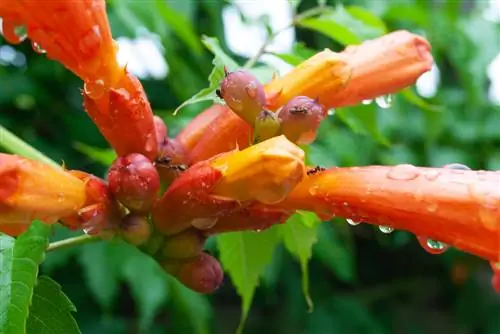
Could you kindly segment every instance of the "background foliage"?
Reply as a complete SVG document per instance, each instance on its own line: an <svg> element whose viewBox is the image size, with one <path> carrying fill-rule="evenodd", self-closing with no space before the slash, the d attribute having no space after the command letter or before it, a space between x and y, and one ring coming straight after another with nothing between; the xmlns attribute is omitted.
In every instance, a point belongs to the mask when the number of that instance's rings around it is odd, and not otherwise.
<svg viewBox="0 0 500 334"><path fill-rule="evenodd" d="M260 233L228 234L208 242L209 251L220 254L219 258L232 274L215 294L207 297L191 292L163 273L155 263L131 247L118 243L96 243L46 254L40 273L52 276L57 283L46 277L39 280L35 288L32 308L46 310L44 295L49 293L61 300L59 312L66 314L77 308L74 315L83 333L233 333L240 322L241 300L237 293L245 296L243 308L249 310L252 295L253 302L245 327L245 333L271 332L278 333L438 333L500 333L500 300L489 285L490 270L485 262L451 249L441 256L428 255L409 233L397 231L387 236L370 226L349 227L342 219L319 225L314 216L305 214L294 217L287 226ZM500 169L500 153L496 149L500 143L500 109L488 100L486 68L500 50L500 24L483 19L483 9L488 2L407 0L354 0L323 3L344 6L319 16L300 21L296 29L298 43L292 53L278 56L294 65L315 51L327 47L334 50L401 28L425 35L433 46L433 54L440 71L440 85L436 95L425 103L412 89L397 95L391 108L383 109L374 104L339 110L322 127L319 139L308 152L312 163L328 166L410 163L425 166L439 166L453 162L465 163L475 169ZM113 159L104 140L81 108L80 80L56 63L34 53L27 42L14 48L26 58L25 64L0 60L0 123L56 161L64 161L71 169L83 169L103 177L107 162ZM216 47L218 40L223 51L241 65L246 60L229 52L225 42L221 10L229 4L222 1L138 1L112 0L108 6L114 36L136 37L140 26L159 36L169 67L168 77L160 80L142 80L156 113L165 118L172 135L208 103L189 105L174 117L172 113L180 104L208 85L207 79L212 70L213 53L225 57ZM298 4L298 14L318 5L315 0L305 0ZM51 241L67 237L72 233L59 227ZM2 258L30 251L12 246L11 253L4 253ZM61 326L74 326L71 318L60 316ZM273 70L261 68L259 75L268 79ZM265 17L257 21L264 26L269 22ZM61 286L72 303L60 293ZM31 318L26 326L36 326ZM0 37L0 48L6 43Z"/></svg>

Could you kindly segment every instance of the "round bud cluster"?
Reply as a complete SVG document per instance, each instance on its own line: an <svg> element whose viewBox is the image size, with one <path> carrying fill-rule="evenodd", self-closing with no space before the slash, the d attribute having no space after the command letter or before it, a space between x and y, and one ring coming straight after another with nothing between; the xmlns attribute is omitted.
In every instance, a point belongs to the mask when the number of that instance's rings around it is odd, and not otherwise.
<svg viewBox="0 0 500 334"><path fill-rule="evenodd" d="M122 157L118 157L113 163L108 173L109 189L116 199L132 212L137 213L148 213L151 209L156 199L160 186L160 178L156 169L152 162L147 158L140 154L134 153Z"/></svg>

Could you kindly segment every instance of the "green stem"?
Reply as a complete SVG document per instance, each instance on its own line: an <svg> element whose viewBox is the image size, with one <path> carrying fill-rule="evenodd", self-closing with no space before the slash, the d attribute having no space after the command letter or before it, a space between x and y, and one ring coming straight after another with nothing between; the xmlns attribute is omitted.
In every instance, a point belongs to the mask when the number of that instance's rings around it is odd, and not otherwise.
<svg viewBox="0 0 500 334"><path fill-rule="evenodd" d="M82 235L54 242L49 244L47 251L48 252L61 249L64 248L73 247L79 245L101 240L100 237L96 236L92 236L84 234L85 235Z"/></svg>
<svg viewBox="0 0 500 334"><path fill-rule="evenodd" d="M248 69L252 68L256 63L262 55L266 53L266 49L273 41L276 37L285 31L295 26L300 23L300 21L322 13L329 9L328 7L322 6L317 6L303 12L295 16L290 24L274 32L268 36L255 55L246 62L243 68Z"/></svg>
<svg viewBox="0 0 500 334"><path fill-rule="evenodd" d="M1 125L0 126L0 146L4 148L11 153L19 155L28 158L32 159L37 160L50 165L54 167L61 168L58 164L33 147L11 132Z"/></svg>

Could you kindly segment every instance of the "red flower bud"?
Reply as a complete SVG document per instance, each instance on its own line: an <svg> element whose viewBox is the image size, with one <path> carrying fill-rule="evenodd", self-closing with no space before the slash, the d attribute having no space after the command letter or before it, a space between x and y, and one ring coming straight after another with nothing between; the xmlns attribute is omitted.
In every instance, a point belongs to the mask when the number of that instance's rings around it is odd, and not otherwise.
<svg viewBox="0 0 500 334"><path fill-rule="evenodd" d="M227 74L221 84L219 94L233 111L247 122L252 125L262 110L266 100L263 86L250 72L239 70Z"/></svg>
<svg viewBox="0 0 500 334"><path fill-rule="evenodd" d="M281 131L289 140L298 144L310 144L315 140L317 131L321 122L325 116L325 112L322 106L312 99L305 96L297 96L289 101L278 113L278 117L281 123Z"/></svg>
<svg viewBox="0 0 500 334"><path fill-rule="evenodd" d="M201 232L193 228L165 239L162 249L163 254L166 258L177 259L183 259L192 258L199 255L203 250L204 243L206 239L201 233Z"/></svg>
<svg viewBox="0 0 500 334"><path fill-rule="evenodd" d="M197 292L204 294L212 293L214 291L221 285L224 276L223 271L218 261L214 258L206 253L203 253L198 256L185 262L180 262L177 260L167 260L162 263L163 268L173 275L182 283L189 288Z"/></svg>
<svg viewBox="0 0 500 334"><path fill-rule="evenodd" d="M147 242L151 235L151 227L147 217L130 214L124 217L119 226L121 235L124 240L133 245L138 246L143 244Z"/></svg>
<svg viewBox="0 0 500 334"><path fill-rule="evenodd" d="M154 116L153 118L158 146L159 148L164 144L167 139L168 133L168 129L164 121L158 116Z"/></svg>
<svg viewBox="0 0 500 334"><path fill-rule="evenodd" d="M160 187L160 179L157 171L152 163L144 156L140 154L134 153L123 157L118 157L113 163L108 173L109 189L122 204L132 211L139 212L148 212L156 199L156 196Z"/></svg>

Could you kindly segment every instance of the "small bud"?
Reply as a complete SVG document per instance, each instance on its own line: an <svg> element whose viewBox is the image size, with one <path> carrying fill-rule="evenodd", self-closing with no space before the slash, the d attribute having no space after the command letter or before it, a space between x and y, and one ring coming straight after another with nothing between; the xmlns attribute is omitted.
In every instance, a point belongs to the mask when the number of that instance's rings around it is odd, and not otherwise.
<svg viewBox="0 0 500 334"><path fill-rule="evenodd" d="M136 212L148 212L156 199L156 196L160 186L160 179L157 171L149 159L142 155L134 153L123 157L118 157L113 163L108 173L109 188L119 201L130 210Z"/></svg>
<svg viewBox="0 0 500 334"><path fill-rule="evenodd" d="M206 253L203 253L193 259L182 263L175 276L176 276L179 281L189 288L197 292L204 294L211 293L217 289L223 281L223 271L218 261L214 258Z"/></svg>
<svg viewBox="0 0 500 334"><path fill-rule="evenodd" d="M280 122L277 116L274 112L266 111L268 110L263 110L257 118L254 125L254 143L258 143L274 137L279 134L280 128Z"/></svg>
<svg viewBox="0 0 500 334"><path fill-rule="evenodd" d="M147 242L151 236L151 227L147 217L130 214L123 218L119 226L121 235L124 240L132 245L137 246L141 245Z"/></svg>
<svg viewBox="0 0 500 334"><path fill-rule="evenodd" d="M234 112L248 123L252 125L261 112L266 101L263 85L250 73L242 70L227 73L227 75L223 80L218 94L223 98L226 103Z"/></svg>
<svg viewBox="0 0 500 334"><path fill-rule="evenodd" d="M203 250L204 243L206 239L198 230L194 229L189 229L181 233L165 239L163 247L163 255L167 258L179 259L183 259L192 258L199 255Z"/></svg>
<svg viewBox="0 0 500 334"><path fill-rule="evenodd" d="M154 116L153 121L154 121L156 136L159 148L163 145L167 138L168 134L168 129L164 121L158 116Z"/></svg>
<svg viewBox="0 0 500 334"><path fill-rule="evenodd" d="M289 140L299 145L312 143L315 139L317 134L317 130L321 122L325 116L325 112L321 105L316 102L315 100L305 96L297 96L289 101L279 112L278 114L281 124L281 131Z"/></svg>

